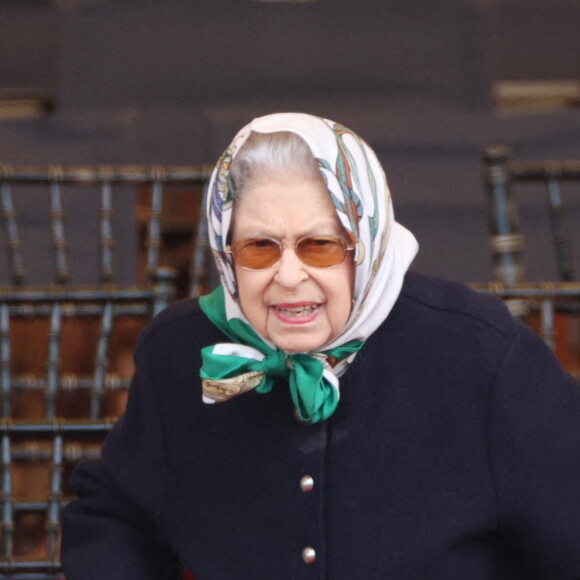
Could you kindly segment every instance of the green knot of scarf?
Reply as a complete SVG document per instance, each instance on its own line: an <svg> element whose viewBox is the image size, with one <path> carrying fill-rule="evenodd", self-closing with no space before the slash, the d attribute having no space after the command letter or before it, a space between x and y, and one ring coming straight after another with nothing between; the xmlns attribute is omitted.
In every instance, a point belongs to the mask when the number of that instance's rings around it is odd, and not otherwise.
<svg viewBox="0 0 580 580"><path fill-rule="evenodd" d="M202 349L202 366L201 373L204 402L222 402L253 389L260 393L268 393L272 388L275 380L287 380L292 400L301 419L306 422L312 423L327 419L336 409L339 399L338 379L329 365L323 363L323 357L306 353L288 354L279 349L272 348L263 341L250 326L238 319L226 320L223 289L220 285L215 291L199 300L201 309L216 326L234 342L217 344ZM345 358L361 349L363 342L355 340L320 354L340 359Z"/></svg>
<svg viewBox="0 0 580 580"><path fill-rule="evenodd" d="M264 374L273 378L284 379L288 378L290 370L286 353L278 349L275 349L267 353L261 364L261 369L264 373Z"/></svg>

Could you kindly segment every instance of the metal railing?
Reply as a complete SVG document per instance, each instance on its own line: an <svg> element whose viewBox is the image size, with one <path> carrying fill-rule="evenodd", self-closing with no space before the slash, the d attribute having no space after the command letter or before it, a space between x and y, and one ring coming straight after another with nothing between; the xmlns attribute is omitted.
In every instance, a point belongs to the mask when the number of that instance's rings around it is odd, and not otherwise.
<svg viewBox="0 0 580 580"><path fill-rule="evenodd" d="M571 281L575 279L575 272L571 238L571 232L579 229L569 227L566 205L563 198L561 185L565 182L577 182L580 187L580 161L556 161L552 160L533 162L512 160L508 147L496 145L487 147L483 150L484 172L484 182L488 205L488 220L492 258L496 279L509 284L519 283L525 279L522 257L525 247L525 241L520 224L520 213L518 199L514 190L514 184L537 183L543 185L546 195L546 205L557 267L558 277L561 281Z"/></svg>
<svg viewBox="0 0 580 580"><path fill-rule="evenodd" d="M481 292L497 296L504 301L514 316L520 318L534 328L552 350L556 353L563 365L576 379L580 380L580 282L550 282L505 284L498 281L470 285Z"/></svg>
<svg viewBox="0 0 580 580"><path fill-rule="evenodd" d="M131 373L115 368L115 343L128 325L130 332L124 348L129 359L138 330L175 298L175 273L163 260L163 222L168 194L192 197L201 209L204 187L210 175L210 167L14 167L0 164L0 226L4 233L8 281L0 286L0 435L2 447L0 469L0 580L50 580L63 577L59 559L61 509L71 498L67 485L68 473L79 460L98 456L100 444L121 411L128 386ZM68 225L78 218L66 203L82 192L98 199L93 219L98 225L98 261L94 284L80 286L76 283L68 249L78 241L70 239ZM145 277L130 284L120 284L115 250L120 246L115 228L119 219L134 222L136 213L119 215L116 202L130 194L136 200L134 188L145 188L142 220L144 227ZM44 192L48 209L43 222L52 262L50 277L45 283L30 286L29 275L35 261L26 259L26 240L30 227L21 220L23 198L32 190ZM205 225L202 218L190 228L195 240L192 258L192 287L200 294L206 273ZM73 369L67 367L67 348L75 348Z"/></svg>

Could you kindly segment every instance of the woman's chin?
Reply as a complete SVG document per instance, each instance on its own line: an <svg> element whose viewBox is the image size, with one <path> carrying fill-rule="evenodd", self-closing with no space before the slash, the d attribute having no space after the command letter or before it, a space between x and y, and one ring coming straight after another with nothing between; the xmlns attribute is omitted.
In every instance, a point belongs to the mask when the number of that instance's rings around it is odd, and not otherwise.
<svg viewBox="0 0 580 580"><path fill-rule="evenodd" d="M306 332L302 333L297 332L294 336L289 336L289 333L279 336L272 336L271 340L279 349L288 353L313 352L317 351L323 346L329 342L329 336L325 332L324 337L317 333L310 333Z"/></svg>

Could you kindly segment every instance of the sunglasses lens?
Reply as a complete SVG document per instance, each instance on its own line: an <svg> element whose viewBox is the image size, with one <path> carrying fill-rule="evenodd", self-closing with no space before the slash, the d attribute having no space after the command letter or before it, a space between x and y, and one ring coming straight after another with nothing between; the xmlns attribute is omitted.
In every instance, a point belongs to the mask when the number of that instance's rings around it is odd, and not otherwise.
<svg viewBox="0 0 580 580"><path fill-rule="evenodd" d="M300 259L306 264L315 267L323 268L337 265L343 262L345 258L346 250L344 242L339 238L318 236L320 237L310 237L300 240L296 248L297 253Z"/></svg>
<svg viewBox="0 0 580 580"><path fill-rule="evenodd" d="M269 268L275 264L280 258L281 251L277 241L266 238L250 238L234 242L232 248L235 262L243 267L256 270Z"/></svg>
<svg viewBox="0 0 580 580"><path fill-rule="evenodd" d="M304 238L298 241L295 250L300 260L307 265L320 268L328 268L342 263L348 250L344 241L339 237L318 236ZM258 270L270 268L280 260L283 245L275 239L263 238L249 238L236 241L231 246L234 259L237 264L248 269Z"/></svg>

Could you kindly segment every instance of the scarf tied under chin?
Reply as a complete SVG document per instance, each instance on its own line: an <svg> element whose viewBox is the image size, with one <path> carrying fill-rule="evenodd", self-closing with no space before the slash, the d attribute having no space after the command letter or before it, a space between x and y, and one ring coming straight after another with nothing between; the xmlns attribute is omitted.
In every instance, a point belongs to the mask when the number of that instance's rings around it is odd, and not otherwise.
<svg viewBox="0 0 580 580"><path fill-rule="evenodd" d="M264 394L270 392L276 380L288 381L291 398L301 420L312 423L327 419L334 413L339 401L339 381L327 360L328 356L340 360L357 352L363 345L362 341L354 340L331 350L318 353L287 353L266 344L248 324L238 318L227 320L224 305L223 289L220 285L213 293L200 298L200 307L212 322L235 343L219 343L202 349L202 364L200 375L202 379L203 399L206 403L223 402L251 390Z"/></svg>

